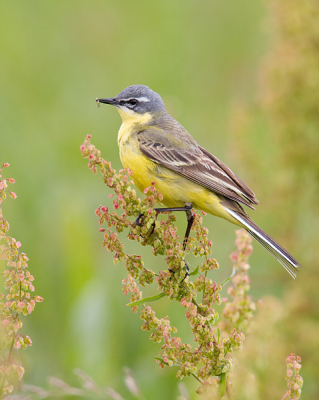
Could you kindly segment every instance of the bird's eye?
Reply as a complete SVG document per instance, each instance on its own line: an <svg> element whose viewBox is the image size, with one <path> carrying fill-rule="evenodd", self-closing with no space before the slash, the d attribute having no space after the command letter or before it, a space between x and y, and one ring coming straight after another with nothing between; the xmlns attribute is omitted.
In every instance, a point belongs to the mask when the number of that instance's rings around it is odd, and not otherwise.
<svg viewBox="0 0 319 400"><path fill-rule="evenodd" d="M132 106L135 106L138 102L136 99L132 99L127 102Z"/></svg>

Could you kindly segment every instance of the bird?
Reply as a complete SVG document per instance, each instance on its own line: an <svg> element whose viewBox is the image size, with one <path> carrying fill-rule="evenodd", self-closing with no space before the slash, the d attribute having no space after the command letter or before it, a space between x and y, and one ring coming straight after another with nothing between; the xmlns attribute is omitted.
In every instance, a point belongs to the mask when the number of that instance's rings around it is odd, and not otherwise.
<svg viewBox="0 0 319 400"><path fill-rule="evenodd" d="M253 191L220 160L200 145L196 141L182 125L167 112L163 101L160 95L145 85L133 85L127 87L113 98L97 98L95 102L111 105L116 107L122 119L122 124L118 133L118 141L120 157L123 167L131 170L133 180L137 188L141 191L155 183L157 189L163 196L162 205L166 208L157 208L157 212L170 211L185 211L188 223L184 241L185 248L194 218L192 208L197 209L224 219L244 229L273 255L283 266L292 277L296 277L297 268L301 266L292 255L255 223L246 212L243 205L253 209L259 204Z"/></svg>

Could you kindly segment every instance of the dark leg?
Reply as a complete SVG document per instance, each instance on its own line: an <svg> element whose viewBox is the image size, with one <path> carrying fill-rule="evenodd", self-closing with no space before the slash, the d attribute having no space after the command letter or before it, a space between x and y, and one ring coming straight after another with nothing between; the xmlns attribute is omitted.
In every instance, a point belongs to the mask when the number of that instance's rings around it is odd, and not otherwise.
<svg viewBox="0 0 319 400"><path fill-rule="evenodd" d="M157 213L173 211L188 211L192 209L192 204L190 203L185 203L185 207L181 207L163 208L155 208L155 210Z"/></svg>
<svg viewBox="0 0 319 400"><path fill-rule="evenodd" d="M187 222L188 222L186 231L185 236L183 242L183 249L185 250L187 243L188 239L191 229L192 226L195 218L194 217L191 210L187 210L186 212Z"/></svg>
<svg viewBox="0 0 319 400"><path fill-rule="evenodd" d="M181 207L163 208L155 208L155 211L158 213L180 211L185 211L188 223L185 235L183 242L183 249L185 250L188 239L192 225L194 221L194 217L191 211L192 209L192 204L190 203L185 203L185 207ZM144 215L140 212L135 222L137 226L141 226L142 224L142 220ZM154 226L155 228L155 223Z"/></svg>
<svg viewBox="0 0 319 400"><path fill-rule="evenodd" d="M181 207L163 208L157 208L155 209L157 213L165 212L170 211L185 211L188 223L186 231L183 242L183 249L185 250L190 232L192 226L194 221L194 217L191 211L193 207L191 203L185 203L185 207ZM141 216L137 217L140 218L140 217Z"/></svg>
<svg viewBox="0 0 319 400"><path fill-rule="evenodd" d="M192 203L185 203L185 207L160 208L155 208L155 211L158 213L174 211L185 211L186 213L187 221L188 223L183 242L183 249L185 250L190 232L194 221L194 217L191 210L192 210ZM142 226L142 222L143 214L141 213L140 212L135 222L138 226ZM189 277L189 268L187 264L188 263L185 263L186 269L187 271L181 283L185 280L188 275ZM154 222L153 227L151 234L154 232L155 224Z"/></svg>
<svg viewBox="0 0 319 400"><path fill-rule="evenodd" d="M184 211L186 212L187 222L188 222L186 231L183 242L183 249L185 250L190 232L194 221L194 217L192 211L192 204L190 203L185 203L185 207L165 208L159 208L155 209L157 213L169 211ZM180 283L181 283L185 280L188 275L189 277L189 268L186 262L185 263L186 269L186 273L184 277Z"/></svg>

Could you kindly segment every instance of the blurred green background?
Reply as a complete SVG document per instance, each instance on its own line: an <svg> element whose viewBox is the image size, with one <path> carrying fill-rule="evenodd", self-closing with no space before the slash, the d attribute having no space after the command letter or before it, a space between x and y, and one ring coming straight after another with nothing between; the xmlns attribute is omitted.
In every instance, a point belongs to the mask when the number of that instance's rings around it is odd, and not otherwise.
<svg viewBox="0 0 319 400"><path fill-rule="evenodd" d="M146 399L176 398L178 391L174 369L159 369L154 359L159 350L140 329L141 320L124 305L129 301L121 292L121 280L127 276L123 265L113 266L111 255L101 246L102 238L94 211L100 204L110 205L109 191L102 183L101 176L91 174L78 149L87 134L115 168L120 168L116 137L121 118L112 107L96 108L95 97L112 97L130 84L145 84L161 94L169 112L187 128L197 141L222 160L254 190L261 204L253 219L292 252L305 268L295 282L270 255L257 244L251 259L251 282L253 298L276 297L283 311L275 328L271 325L277 339L272 342L271 350L260 357L264 370L250 364L259 381L254 399L279 398L285 391L285 357L293 351L302 357L305 399L317 399L319 395L318 374L319 335L318 253L319 89L318 31L315 23L319 8L313 0L303 8L296 1L272 0L270 9L260 0L207 0L143 1L76 0L47 2L35 0L31 2L0 2L0 163L9 162L8 174L17 180L13 189L19 198L4 202L4 215L11 225L10 234L22 242L22 249L30 259L30 269L35 278L36 293L45 299L25 321L24 332L32 337L33 346L22 354L26 383L45 386L48 376L56 376L72 384L77 384L72 370L77 367L87 372L102 386L111 386L127 398L131 398L123 384L123 366L131 367ZM234 250L235 228L223 221L207 215L204 222L214 243L213 254L222 267L211 279L221 281L231 274L230 252ZM181 307L163 301L154 306L160 318L170 314L182 336L191 340ZM163 267L162 259L154 259L145 249L128 242L127 251L143 254L145 262L159 269ZM275 376L278 382L270 398L265 388ZM188 378L185 382L191 393L198 385ZM185 217L177 216L181 231L185 230ZM258 349L270 344L261 340Z"/></svg>

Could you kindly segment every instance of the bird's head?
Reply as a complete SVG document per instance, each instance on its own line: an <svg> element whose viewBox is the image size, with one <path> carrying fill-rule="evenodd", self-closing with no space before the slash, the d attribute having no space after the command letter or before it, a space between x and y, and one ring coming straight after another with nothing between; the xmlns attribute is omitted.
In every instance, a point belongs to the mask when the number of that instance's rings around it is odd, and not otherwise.
<svg viewBox="0 0 319 400"><path fill-rule="evenodd" d="M148 116L150 118L160 112L165 111L164 103L160 95L152 90L148 87L143 85L133 85L126 88L116 96L113 98L104 98L96 99L97 103L109 104L114 106L118 109L123 121L127 120L136 119L137 121L144 117Z"/></svg>

